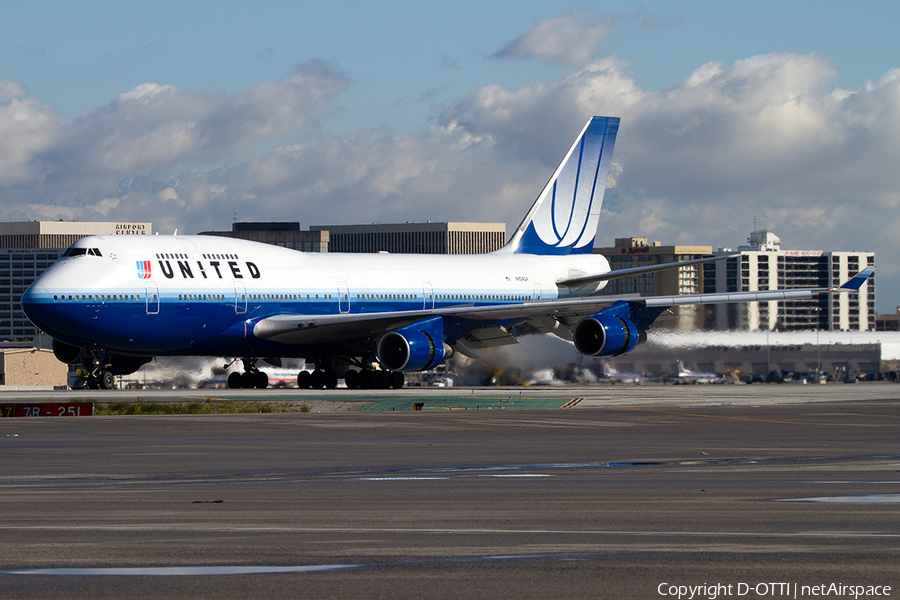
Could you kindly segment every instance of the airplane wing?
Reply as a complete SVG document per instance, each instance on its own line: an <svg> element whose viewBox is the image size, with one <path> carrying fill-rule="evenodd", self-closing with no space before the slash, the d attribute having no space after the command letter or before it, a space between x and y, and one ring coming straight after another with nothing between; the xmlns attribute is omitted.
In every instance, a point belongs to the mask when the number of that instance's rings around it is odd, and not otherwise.
<svg viewBox="0 0 900 600"><path fill-rule="evenodd" d="M627 316L641 329L647 329L658 316L668 308L682 305L781 300L808 298L817 293L828 292L848 292L857 290L874 273L874 267L868 267L837 288L807 288L740 292L721 294L702 294L623 298L596 296L575 299L535 301L504 305L484 306L465 305L442 308L404 311L318 315L285 314L265 318L254 324L253 333L258 338L289 344L305 344L346 341L382 335L426 318L437 316L443 317L448 324L445 328L450 342L466 355L477 357L479 348L517 343L516 337L509 331L512 326L527 322L539 330L572 341L572 330L579 320L617 304L627 305Z"/></svg>

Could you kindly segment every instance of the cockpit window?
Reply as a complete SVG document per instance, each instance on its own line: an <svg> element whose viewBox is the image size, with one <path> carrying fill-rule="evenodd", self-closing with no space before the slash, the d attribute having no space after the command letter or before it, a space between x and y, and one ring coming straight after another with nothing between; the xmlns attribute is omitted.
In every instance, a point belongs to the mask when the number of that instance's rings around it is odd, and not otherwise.
<svg viewBox="0 0 900 600"><path fill-rule="evenodd" d="M89 255L96 256L100 257L102 254L99 249L95 248L83 248L69 247L63 254L61 258L74 257L74 256Z"/></svg>

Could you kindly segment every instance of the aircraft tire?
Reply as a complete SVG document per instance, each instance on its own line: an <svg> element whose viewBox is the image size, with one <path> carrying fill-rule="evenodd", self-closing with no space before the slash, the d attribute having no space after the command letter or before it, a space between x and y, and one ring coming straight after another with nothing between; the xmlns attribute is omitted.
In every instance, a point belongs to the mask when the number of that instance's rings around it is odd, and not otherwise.
<svg viewBox="0 0 900 600"><path fill-rule="evenodd" d="M325 370L324 373L324 387L328 389L336 389L338 382L338 377L336 372L332 370Z"/></svg>
<svg viewBox="0 0 900 600"><path fill-rule="evenodd" d="M227 385L229 389L241 389L241 374L237 372L233 372L229 374L227 381Z"/></svg>
<svg viewBox="0 0 900 600"><path fill-rule="evenodd" d="M98 379L99 387L104 390L115 389L115 378L113 374L107 370L103 370Z"/></svg>
<svg viewBox="0 0 900 600"><path fill-rule="evenodd" d="M400 389L404 387L405 381L405 376L403 372L391 372L390 375L390 386L394 389Z"/></svg>
<svg viewBox="0 0 900 600"><path fill-rule="evenodd" d="M358 380L358 387L361 389L370 389L374 388L374 372L370 370L366 369L366 370L361 371Z"/></svg>
<svg viewBox="0 0 900 600"><path fill-rule="evenodd" d="M254 380L255 388L258 389L264 389L268 388L268 377L266 373L262 371L255 372Z"/></svg>
<svg viewBox="0 0 900 600"><path fill-rule="evenodd" d="M312 388L318 389L322 389L325 385L325 373L321 370L316 370L311 374L311 378L310 383Z"/></svg>
<svg viewBox="0 0 900 600"><path fill-rule="evenodd" d="M306 371L302 371L298 373L297 382L298 388L303 389L309 389L311 386L311 376L310 372Z"/></svg>
<svg viewBox="0 0 900 600"><path fill-rule="evenodd" d="M240 379L241 388L246 389L253 389L255 386L255 374L252 372L245 372L241 374Z"/></svg>
<svg viewBox="0 0 900 600"><path fill-rule="evenodd" d="M389 389L391 382L389 373L386 371L376 371L375 374L375 383L374 387L377 389Z"/></svg>
<svg viewBox="0 0 900 600"><path fill-rule="evenodd" d="M344 377L346 385L348 389L355 389L360 387L360 375L358 371L351 369L346 372Z"/></svg>

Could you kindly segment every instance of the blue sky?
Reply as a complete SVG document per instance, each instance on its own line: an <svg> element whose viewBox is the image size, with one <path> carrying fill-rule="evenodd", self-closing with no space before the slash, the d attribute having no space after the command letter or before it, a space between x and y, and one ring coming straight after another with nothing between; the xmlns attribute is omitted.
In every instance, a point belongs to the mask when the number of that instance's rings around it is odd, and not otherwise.
<svg viewBox="0 0 900 600"><path fill-rule="evenodd" d="M0 33L4 55L2 77L23 81L31 93L69 116L106 104L121 92L150 81L195 91L236 93L262 81L284 79L296 64L313 59L328 61L353 78L354 86L339 103L346 110L328 122L331 128L392 126L407 130L422 126L428 117L430 97L446 101L492 81L514 87L535 78L558 76L561 67L529 61L502 61L490 57L535 22L578 9L617 15L617 24L597 54L615 54L631 63L637 83L652 91L679 82L701 64L716 60L728 65L741 58L773 52L815 53L835 64L838 86L855 88L895 67L899 46L896 33L900 10L898 2L778 1L726 2L587 2L569 6L537 1L496 2L464 1L445 4L414 2L207 2L159 1L154 3L29 1L5 1Z"/></svg>
<svg viewBox="0 0 900 600"><path fill-rule="evenodd" d="M794 249L872 250L878 253L878 308L891 312L900 299L900 243L896 238L900 200L900 80L896 26L900 21L900 2L633 2L623 0L559 5L545 2L153 2L5 2L0 37L0 219L151 220L159 232L228 228L235 208L243 220L299 220L303 225L418 220L486 220L515 226L587 116L610 113L623 118L611 188L597 237L606 246L616 237L639 236L668 242L736 246L744 242L756 217Z"/></svg>

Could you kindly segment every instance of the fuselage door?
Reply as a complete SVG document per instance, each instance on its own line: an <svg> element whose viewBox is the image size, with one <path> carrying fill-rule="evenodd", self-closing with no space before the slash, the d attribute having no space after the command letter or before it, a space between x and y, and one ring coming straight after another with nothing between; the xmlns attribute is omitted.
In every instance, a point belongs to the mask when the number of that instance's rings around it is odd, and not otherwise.
<svg viewBox="0 0 900 600"><path fill-rule="evenodd" d="M349 313L350 309L350 298L347 282L339 281L338 287L339 312L343 314L345 313Z"/></svg>
<svg viewBox="0 0 900 600"><path fill-rule="evenodd" d="M159 292L157 283L152 281L145 284L146 300L146 312L148 315L159 314Z"/></svg>
<svg viewBox="0 0 900 600"><path fill-rule="evenodd" d="M247 293L244 284L241 282L235 282L234 286L235 290L235 308L236 314L245 314L247 311L248 300L247 302Z"/></svg>
<svg viewBox="0 0 900 600"><path fill-rule="evenodd" d="M196 246L189 239L183 238L176 238L187 251L189 255L192 260L200 260L200 254Z"/></svg>
<svg viewBox="0 0 900 600"><path fill-rule="evenodd" d="M542 287L540 283L535 283L534 286L534 300L541 300L541 297Z"/></svg>
<svg viewBox="0 0 900 600"><path fill-rule="evenodd" d="M434 296L433 285L429 282L422 282L423 290L423 309L426 310L433 309L435 300Z"/></svg>

